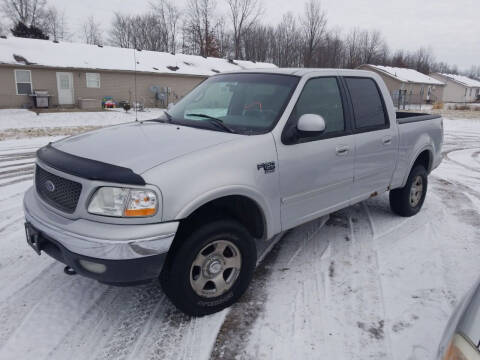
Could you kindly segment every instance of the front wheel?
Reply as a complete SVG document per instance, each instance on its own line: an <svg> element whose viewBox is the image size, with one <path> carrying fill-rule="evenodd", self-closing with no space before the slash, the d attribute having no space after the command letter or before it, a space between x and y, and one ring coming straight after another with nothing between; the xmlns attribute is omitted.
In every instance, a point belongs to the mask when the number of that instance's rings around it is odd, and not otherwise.
<svg viewBox="0 0 480 360"><path fill-rule="evenodd" d="M165 292L178 308L189 315L200 316L217 312L231 305L245 292L252 278L256 263L256 250L254 239L244 227L234 220L219 220L206 224L195 230L184 239L177 239L182 242L170 260L170 267L167 274L162 282Z"/></svg>
<svg viewBox="0 0 480 360"><path fill-rule="evenodd" d="M419 165L412 169L407 180L406 185L402 188L391 190L389 196L391 210L398 215L405 217L409 217L418 213L422 207L426 196L428 183L428 175L426 170L423 166Z"/></svg>

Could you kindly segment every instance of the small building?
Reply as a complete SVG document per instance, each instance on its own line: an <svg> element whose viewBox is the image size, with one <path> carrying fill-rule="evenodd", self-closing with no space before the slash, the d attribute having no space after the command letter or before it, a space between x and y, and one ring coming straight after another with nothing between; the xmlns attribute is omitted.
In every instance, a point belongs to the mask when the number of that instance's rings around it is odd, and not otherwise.
<svg viewBox="0 0 480 360"><path fill-rule="evenodd" d="M71 107L94 102L99 105L104 98L113 98L114 102L127 101L132 104L136 99L147 107L166 106L171 102L175 102L206 78L217 73L248 69L277 67L273 64L189 55L137 50L113 47L12 37L0 38L0 108L15 108L33 105L32 94L39 89L48 94L51 106Z"/></svg>
<svg viewBox="0 0 480 360"><path fill-rule="evenodd" d="M373 71L380 75L385 82L391 94L395 105L398 106L408 104L424 104L429 103L431 104L443 101L443 95L445 84L444 82L424 74L412 69L405 68L393 67L366 64L358 67L358 69Z"/></svg>
<svg viewBox="0 0 480 360"><path fill-rule="evenodd" d="M444 102L472 103L473 102L480 101L480 81L465 76L459 75L440 73L431 73L430 76L439 80L446 83L446 86L444 92Z"/></svg>

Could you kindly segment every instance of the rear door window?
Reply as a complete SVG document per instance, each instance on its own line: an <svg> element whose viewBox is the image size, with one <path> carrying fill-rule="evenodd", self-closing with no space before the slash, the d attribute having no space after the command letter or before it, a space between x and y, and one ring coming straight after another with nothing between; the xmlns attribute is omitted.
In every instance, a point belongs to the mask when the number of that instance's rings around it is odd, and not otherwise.
<svg viewBox="0 0 480 360"><path fill-rule="evenodd" d="M368 131L386 128L388 127L388 118L381 94L374 80L370 78L352 78L347 77L345 79L352 101L354 113L356 129L363 131Z"/></svg>

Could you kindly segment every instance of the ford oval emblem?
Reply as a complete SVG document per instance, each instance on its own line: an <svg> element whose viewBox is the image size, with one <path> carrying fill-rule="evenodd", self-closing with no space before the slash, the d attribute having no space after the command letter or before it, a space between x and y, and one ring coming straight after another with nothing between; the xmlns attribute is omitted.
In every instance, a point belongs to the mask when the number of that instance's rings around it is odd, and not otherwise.
<svg viewBox="0 0 480 360"><path fill-rule="evenodd" d="M47 191L52 193L53 192L55 191L55 185L51 180L47 180L44 185Z"/></svg>

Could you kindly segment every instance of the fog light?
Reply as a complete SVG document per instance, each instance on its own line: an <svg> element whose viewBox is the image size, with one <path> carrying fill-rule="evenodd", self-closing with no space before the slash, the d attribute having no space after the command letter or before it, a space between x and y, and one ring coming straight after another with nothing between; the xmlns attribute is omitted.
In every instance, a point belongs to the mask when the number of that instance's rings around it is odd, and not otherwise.
<svg viewBox="0 0 480 360"><path fill-rule="evenodd" d="M106 270L106 265L89 261L85 260L79 260L80 265L85 269L90 272L98 274L101 274L105 272Z"/></svg>

